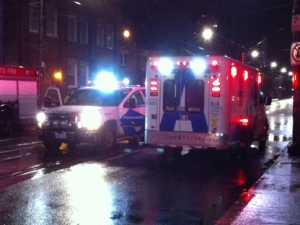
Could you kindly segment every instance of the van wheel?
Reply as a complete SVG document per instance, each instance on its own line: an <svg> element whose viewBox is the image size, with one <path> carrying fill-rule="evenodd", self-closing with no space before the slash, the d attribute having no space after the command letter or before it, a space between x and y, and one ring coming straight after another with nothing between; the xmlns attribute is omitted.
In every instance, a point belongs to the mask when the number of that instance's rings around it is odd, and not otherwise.
<svg viewBox="0 0 300 225"><path fill-rule="evenodd" d="M114 127L108 126L104 128L101 135L101 143L102 147L106 150L111 150L115 147L116 143L116 134L115 129L112 128Z"/></svg>
<svg viewBox="0 0 300 225"><path fill-rule="evenodd" d="M13 118L6 110L0 112L0 135L3 136L8 136L11 132L13 128L14 123Z"/></svg>
<svg viewBox="0 0 300 225"><path fill-rule="evenodd" d="M51 152L51 153L55 153L59 152L59 149L62 144L62 142L61 141L53 140L55 141L44 140L43 143L47 150Z"/></svg>

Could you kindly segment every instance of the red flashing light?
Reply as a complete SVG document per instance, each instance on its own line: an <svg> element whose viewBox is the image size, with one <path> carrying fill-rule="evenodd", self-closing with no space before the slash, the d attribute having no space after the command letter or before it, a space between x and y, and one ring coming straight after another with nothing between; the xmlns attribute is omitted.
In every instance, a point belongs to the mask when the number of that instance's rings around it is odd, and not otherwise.
<svg viewBox="0 0 300 225"><path fill-rule="evenodd" d="M178 68L183 69L181 68L186 68L191 64L187 61L177 61L176 64L178 67Z"/></svg>
<svg viewBox="0 0 300 225"><path fill-rule="evenodd" d="M258 84L261 84L262 82L262 78L260 74L258 74L257 81Z"/></svg>
<svg viewBox="0 0 300 225"><path fill-rule="evenodd" d="M213 81L212 82L212 89L211 87L212 93L212 97L220 97L220 91L221 91L220 87L221 83L220 82L219 77L217 78Z"/></svg>
<svg viewBox="0 0 300 225"><path fill-rule="evenodd" d="M212 85L215 86L220 86L220 82L218 77L217 79L212 82Z"/></svg>
<svg viewBox="0 0 300 225"><path fill-rule="evenodd" d="M150 80L150 96L158 96L158 81L156 80Z"/></svg>
<svg viewBox="0 0 300 225"><path fill-rule="evenodd" d="M218 61L216 60L212 60L211 65L215 67L216 66L218 65Z"/></svg>
<svg viewBox="0 0 300 225"><path fill-rule="evenodd" d="M243 75L244 77L244 81L246 81L249 77L248 71L244 71Z"/></svg>
<svg viewBox="0 0 300 225"><path fill-rule="evenodd" d="M212 97L220 97L220 93L216 92L218 93L212 93Z"/></svg>
<svg viewBox="0 0 300 225"><path fill-rule="evenodd" d="M211 69L215 69L213 70L218 69L218 61L216 60L212 60L211 63Z"/></svg>
<svg viewBox="0 0 300 225"><path fill-rule="evenodd" d="M156 70L158 70L159 63L156 59L155 61L153 61L151 65L151 69Z"/></svg>
<svg viewBox="0 0 300 225"><path fill-rule="evenodd" d="M234 66L232 66L231 69L231 75L234 79L235 76L237 76L237 68Z"/></svg>

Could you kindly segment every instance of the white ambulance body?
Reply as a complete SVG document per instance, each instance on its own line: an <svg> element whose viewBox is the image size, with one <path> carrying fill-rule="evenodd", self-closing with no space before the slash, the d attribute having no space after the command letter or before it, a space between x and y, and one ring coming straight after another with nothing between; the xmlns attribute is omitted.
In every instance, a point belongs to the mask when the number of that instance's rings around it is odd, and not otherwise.
<svg viewBox="0 0 300 225"><path fill-rule="evenodd" d="M164 148L188 148L203 149L207 148L220 149L226 149L235 146L239 147L250 146L251 142L256 139L261 143L265 143L267 132L267 118L265 112L265 107L260 99L259 88L260 90L261 77L259 71L249 66L225 56L220 56L198 57L195 56L191 57L153 57L148 60L146 68L146 110L145 133L145 143L153 147Z"/></svg>

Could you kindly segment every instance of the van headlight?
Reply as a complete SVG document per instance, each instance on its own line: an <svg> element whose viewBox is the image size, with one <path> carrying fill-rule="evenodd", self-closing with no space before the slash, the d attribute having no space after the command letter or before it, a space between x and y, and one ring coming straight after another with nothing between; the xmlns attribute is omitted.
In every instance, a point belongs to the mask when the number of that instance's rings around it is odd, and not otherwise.
<svg viewBox="0 0 300 225"><path fill-rule="evenodd" d="M42 125L46 120L46 118L47 118L45 113L44 112L40 112L36 115L37 123L38 121L38 126L41 127Z"/></svg>
<svg viewBox="0 0 300 225"><path fill-rule="evenodd" d="M101 115L99 111L95 109L85 109L80 116L77 125L79 129L84 128L88 129L89 130L96 130L100 127L101 123Z"/></svg>

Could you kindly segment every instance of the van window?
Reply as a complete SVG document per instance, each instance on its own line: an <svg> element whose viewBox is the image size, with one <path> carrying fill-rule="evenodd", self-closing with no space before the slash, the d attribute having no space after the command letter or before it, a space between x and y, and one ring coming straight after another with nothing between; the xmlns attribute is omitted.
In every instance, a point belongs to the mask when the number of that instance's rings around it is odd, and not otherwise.
<svg viewBox="0 0 300 225"><path fill-rule="evenodd" d="M203 113L204 103L204 82L201 80L187 80L185 88L186 88L186 92L185 97L186 95L185 104L185 111L189 113Z"/></svg>

